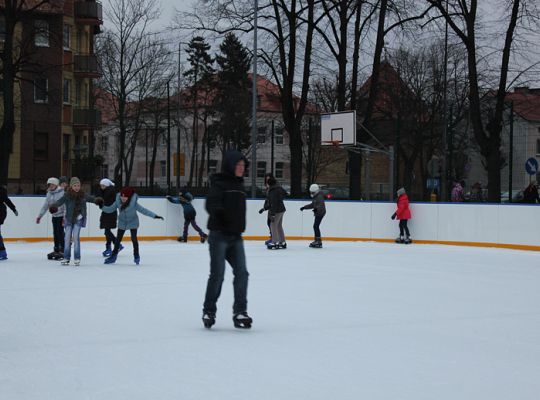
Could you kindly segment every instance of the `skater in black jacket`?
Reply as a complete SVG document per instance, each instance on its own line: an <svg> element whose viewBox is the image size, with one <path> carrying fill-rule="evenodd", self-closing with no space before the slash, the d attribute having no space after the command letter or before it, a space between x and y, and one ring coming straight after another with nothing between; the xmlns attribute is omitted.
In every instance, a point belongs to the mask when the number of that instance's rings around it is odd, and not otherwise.
<svg viewBox="0 0 540 400"><path fill-rule="evenodd" d="M102 211L100 218L100 229L104 229L104 233L106 241L106 250L101 254L105 257L111 256L113 247L116 241L116 237L111 230L117 228L117 211L115 211L108 213ZM111 206L116 200L116 192L114 183L110 180L106 178L100 180L100 195L103 199L103 206Z"/></svg>
<svg viewBox="0 0 540 400"><path fill-rule="evenodd" d="M315 219L313 227L315 237L313 242L308 246L315 248L322 248L322 244L320 228L320 224L326 213L326 209L325 204L324 195L317 184L312 184L309 189L310 195L313 199L311 203L300 208L301 211L308 209L313 209Z"/></svg>
<svg viewBox="0 0 540 400"><path fill-rule="evenodd" d="M268 216L271 223L270 230L272 238L271 242L267 244L268 249L287 249L282 223L284 214L286 210L284 203L284 199L287 193L277 182L275 178L271 177L268 180L269 189L268 187L267 201L265 201L264 207L259 211L260 213L268 209Z"/></svg>
<svg viewBox="0 0 540 400"><path fill-rule="evenodd" d="M3 240L2 236L1 227L5 220L7 216L7 210L6 205L11 209L15 216L19 216L15 206L12 201L8 197L7 190L5 186L0 186L0 261L8 259L7 254L5 246Z"/></svg>
<svg viewBox="0 0 540 400"><path fill-rule="evenodd" d="M246 196L243 183L243 176L248 164L246 159L239 151L230 150L225 153L222 166L222 172L212 176L211 184L206 201L206 209L209 214L208 227L210 231L208 240L210 255L210 274L208 279L203 309L203 323L206 328L210 328L215 322L217 307L217 302L220 295L225 272L225 261L229 263L233 270L234 278L233 282L234 290L233 318L234 326L238 328L251 328L252 320L247 313L247 291L249 274L247 270L242 235L246 225Z"/></svg>

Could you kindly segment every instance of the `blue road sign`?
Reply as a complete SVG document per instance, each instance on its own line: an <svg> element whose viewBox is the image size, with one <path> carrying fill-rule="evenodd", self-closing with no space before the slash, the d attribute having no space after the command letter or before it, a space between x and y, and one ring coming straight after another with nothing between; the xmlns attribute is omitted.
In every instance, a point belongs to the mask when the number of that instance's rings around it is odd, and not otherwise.
<svg viewBox="0 0 540 400"><path fill-rule="evenodd" d="M532 157L528 159L525 164L525 168L526 172L530 175L534 175L537 173L538 169L538 161L536 160L537 159Z"/></svg>

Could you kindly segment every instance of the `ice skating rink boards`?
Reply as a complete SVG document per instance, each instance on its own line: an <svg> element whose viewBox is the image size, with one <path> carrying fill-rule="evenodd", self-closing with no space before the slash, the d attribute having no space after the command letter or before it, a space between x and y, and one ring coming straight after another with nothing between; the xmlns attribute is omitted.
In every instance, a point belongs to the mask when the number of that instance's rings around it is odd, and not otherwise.
<svg viewBox="0 0 540 400"><path fill-rule="evenodd" d="M412 203L412 219L408 224L415 243L444 244L509 248L527 250L540 250L540 206L530 205L447 203ZM327 201L327 214L320 226L324 240L343 241L392 241L398 234L398 222L389 218L396 209L395 203L384 202ZM18 240L35 241L47 240L53 235L50 214L46 214L39 225L34 222L45 197L39 196L11 196L19 212L19 217L15 217L10 211L1 232L6 241ZM164 197L141 197L140 204L164 217L165 221L153 220L139 214L141 224L139 234L142 240L160 240L174 238L181 234L183 222L182 207L169 203ZM302 239L307 240L313 237L313 213L308 210L300 212L299 207L310 202L307 200L286 200L287 211L284 217L284 229L288 240ZM246 238L259 240L267 237L266 214L257 213L265 200L248 200ZM88 203L88 224L81 234L83 240L102 240L103 232L99 228L100 209ZM197 222L201 227L206 228L207 217L203 198L197 198L192 202L197 211ZM191 240L197 239L191 229Z"/></svg>

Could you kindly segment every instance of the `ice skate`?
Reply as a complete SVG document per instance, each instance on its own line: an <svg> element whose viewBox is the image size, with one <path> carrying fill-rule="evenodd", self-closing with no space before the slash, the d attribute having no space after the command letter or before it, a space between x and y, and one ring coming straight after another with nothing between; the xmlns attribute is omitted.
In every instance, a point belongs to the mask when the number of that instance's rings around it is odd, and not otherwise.
<svg viewBox="0 0 540 400"><path fill-rule="evenodd" d="M267 249L269 250L273 250L278 249L277 244L276 244L272 242L271 242L267 244Z"/></svg>
<svg viewBox="0 0 540 400"><path fill-rule="evenodd" d="M272 243L272 239L271 238L265 241L265 245L268 246L268 244Z"/></svg>
<svg viewBox="0 0 540 400"><path fill-rule="evenodd" d="M8 253L4 250L0 250L0 261L2 260L6 260L8 259L7 254Z"/></svg>
<svg viewBox="0 0 540 400"><path fill-rule="evenodd" d="M236 328L245 329L250 329L252 324L252 318L246 313L248 312L242 312L240 313L234 314L233 319L234 325Z"/></svg>
<svg viewBox="0 0 540 400"><path fill-rule="evenodd" d="M74 266L80 266L80 259L75 259L74 262Z"/></svg>
<svg viewBox="0 0 540 400"><path fill-rule="evenodd" d="M286 249L287 247L287 246L286 242L280 242L277 244L277 248L280 249Z"/></svg>
<svg viewBox="0 0 540 400"><path fill-rule="evenodd" d="M70 264L70 259L65 259L61 261L61 265L66 266Z"/></svg>
<svg viewBox="0 0 540 400"><path fill-rule="evenodd" d="M405 241L405 240L403 236L400 236L395 239L395 243L401 244L406 242Z"/></svg>
<svg viewBox="0 0 540 400"><path fill-rule="evenodd" d="M216 316L215 313L208 312L204 312L203 315L202 320L205 328L209 329L215 324L215 320Z"/></svg>
<svg viewBox="0 0 540 400"><path fill-rule="evenodd" d="M106 250L102 252L103 257L108 257L112 254L112 250L110 245L108 245L107 247L106 245Z"/></svg>
<svg viewBox="0 0 540 400"><path fill-rule="evenodd" d="M63 253L54 251L48 254L47 257L50 260L61 261L63 258Z"/></svg>
<svg viewBox="0 0 540 400"><path fill-rule="evenodd" d="M315 238L315 240L309 244L309 247L314 248L322 248L322 240L321 242L320 238Z"/></svg>
<svg viewBox="0 0 540 400"><path fill-rule="evenodd" d="M135 256L134 259L134 263L137 265L141 264L140 263L140 256Z"/></svg>
<svg viewBox="0 0 540 400"><path fill-rule="evenodd" d="M187 237L181 236L182 237L178 237L177 241L180 242L187 243L187 239L188 241Z"/></svg>
<svg viewBox="0 0 540 400"><path fill-rule="evenodd" d="M104 264L113 264L115 263L117 259L117 255L113 253L112 255L105 259Z"/></svg>
<svg viewBox="0 0 540 400"><path fill-rule="evenodd" d="M412 242L412 238L411 240L410 236L408 236L404 239L403 243L406 244L411 244Z"/></svg>

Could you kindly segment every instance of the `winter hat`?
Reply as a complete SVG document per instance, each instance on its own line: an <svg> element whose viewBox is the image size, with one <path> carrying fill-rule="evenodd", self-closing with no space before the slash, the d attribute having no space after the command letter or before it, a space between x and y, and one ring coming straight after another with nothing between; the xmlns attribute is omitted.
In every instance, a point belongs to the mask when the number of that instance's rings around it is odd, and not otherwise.
<svg viewBox="0 0 540 400"><path fill-rule="evenodd" d="M404 188L403 187L397 190L397 195L398 197L402 195L406 194L406 192Z"/></svg>
<svg viewBox="0 0 540 400"><path fill-rule="evenodd" d="M80 179L77 177L72 177L70 181L69 186L74 186L75 184L79 184L80 186L81 182Z"/></svg>
<svg viewBox="0 0 540 400"><path fill-rule="evenodd" d="M103 178L105 179L101 179L100 184L100 185L108 187L115 187L114 182L107 178Z"/></svg>
<svg viewBox="0 0 540 400"><path fill-rule="evenodd" d="M55 178L56 177L52 177L47 180L47 185L51 184L57 186L59 185L59 179Z"/></svg>
<svg viewBox="0 0 540 400"><path fill-rule="evenodd" d="M120 193L122 197L124 197L131 198L135 192L135 190L131 187L124 187L121 191Z"/></svg>
<svg viewBox="0 0 540 400"><path fill-rule="evenodd" d="M62 176L60 177L59 178L59 184L66 183L68 182L68 178L66 176Z"/></svg>
<svg viewBox="0 0 540 400"><path fill-rule="evenodd" d="M320 189L319 185L314 183L315 184L311 184L309 188L310 193L314 194L318 193Z"/></svg>

